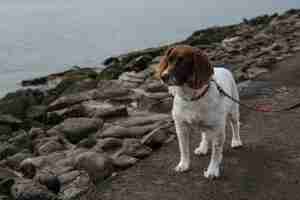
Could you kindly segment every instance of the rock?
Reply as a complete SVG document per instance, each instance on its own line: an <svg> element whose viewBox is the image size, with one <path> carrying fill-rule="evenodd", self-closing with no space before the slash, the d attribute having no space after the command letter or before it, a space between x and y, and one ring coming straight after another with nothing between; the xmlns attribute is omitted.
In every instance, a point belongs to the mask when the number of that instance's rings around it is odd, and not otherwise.
<svg viewBox="0 0 300 200"><path fill-rule="evenodd" d="M12 133L13 131L11 126L7 125L0 124L0 135L8 135Z"/></svg>
<svg viewBox="0 0 300 200"><path fill-rule="evenodd" d="M30 151L25 149L21 152L15 154L15 155L7 157L5 161L5 165L11 168L16 170L18 169L21 162L26 159L33 157L33 156L30 152Z"/></svg>
<svg viewBox="0 0 300 200"><path fill-rule="evenodd" d="M35 127L31 128L28 134L29 136L32 140L38 138L42 138L46 136L46 133L44 129L40 128L33 128Z"/></svg>
<svg viewBox="0 0 300 200"><path fill-rule="evenodd" d="M149 112L160 113L170 113L170 111L172 110L173 100L173 99L169 94L163 93L156 93L159 94L160 96L153 98L155 96L152 96L152 97L143 95L137 100L136 104L136 108L140 110L144 110ZM162 94L161 96L160 94Z"/></svg>
<svg viewBox="0 0 300 200"><path fill-rule="evenodd" d="M157 148L162 146L168 139L171 134L171 132L167 129L172 125L170 124L168 125L164 125L160 127L157 128L148 134L143 137L141 141L141 143L146 145L152 148Z"/></svg>
<svg viewBox="0 0 300 200"><path fill-rule="evenodd" d="M67 139L71 142L73 143L77 143L81 140L87 137L91 134L94 133L103 126L103 121L100 119L79 118L78 118L71 118L67 119L62 123L52 128L64 134Z"/></svg>
<svg viewBox="0 0 300 200"><path fill-rule="evenodd" d="M148 147L142 144L140 140L136 139L124 139L122 148L121 148L119 152L116 153L116 156L125 155L134 157L138 158L142 158L146 157L150 155L152 151L151 148Z"/></svg>
<svg viewBox="0 0 300 200"><path fill-rule="evenodd" d="M25 131L24 130L20 130L13 133L13 137L12 137L7 141L10 143L14 145L20 149L32 149L32 139L29 134Z"/></svg>
<svg viewBox="0 0 300 200"><path fill-rule="evenodd" d="M111 104L103 102L92 101L88 101L88 102L83 103L83 105L85 112L89 116L95 118L102 118L102 119L114 117L123 117L128 116L128 114L126 106L115 106Z"/></svg>
<svg viewBox="0 0 300 200"><path fill-rule="evenodd" d="M74 177L73 175L74 180L72 180L72 182L63 186L60 198L65 200L86 199L97 199L99 198L99 194L97 192L96 187L92 182L90 176L84 171L76 171L79 173Z"/></svg>
<svg viewBox="0 0 300 200"><path fill-rule="evenodd" d="M96 89L88 91L84 92L82 92L77 94L73 94L60 97L48 106L48 110L47 111L49 112L66 108L76 104L78 104L88 100L93 99L97 92L97 90Z"/></svg>
<svg viewBox="0 0 300 200"><path fill-rule="evenodd" d="M82 76L84 75L80 75L77 81L77 78L71 77L72 83L61 93L61 97L62 95L64 96L74 94L91 90L97 87L97 81L93 79L87 78L86 78ZM82 77L85 78L83 80Z"/></svg>
<svg viewBox="0 0 300 200"><path fill-rule="evenodd" d="M145 77L138 74L139 73L131 72L124 72L124 73L120 75L119 80L125 82L130 82L140 84L144 82L145 78Z"/></svg>
<svg viewBox="0 0 300 200"><path fill-rule="evenodd" d="M59 179L62 185L66 185L67 184L74 181L77 177L79 177L82 172L81 171L73 170L72 171L68 171L59 176Z"/></svg>
<svg viewBox="0 0 300 200"><path fill-rule="evenodd" d="M77 104L60 110L52 111L54 112L49 112L47 116L47 124L56 124L61 123L64 119L68 118L72 118L87 117L87 114L83 105L81 104Z"/></svg>
<svg viewBox="0 0 300 200"><path fill-rule="evenodd" d="M168 114L155 114L147 113L143 113L140 115L133 116L129 118L119 122L118 125L125 127L138 126L139 126L145 125L152 124L159 122L163 123L166 121L167 121L171 120L171 116Z"/></svg>
<svg viewBox="0 0 300 200"><path fill-rule="evenodd" d="M0 166L0 194L4 194L9 195L10 193L11 188L15 181L15 179L19 178L19 175L15 172L11 170L6 168L1 168Z"/></svg>
<svg viewBox="0 0 300 200"><path fill-rule="evenodd" d="M129 71L140 71L146 68L148 64L152 61L153 57L150 55L143 55L145 56L140 56L136 58L135 58L128 63L124 68L124 70Z"/></svg>
<svg viewBox="0 0 300 200"><path fill-rule="evenodd" d="M15 125L19 125L23 123L21 120L9 114L0 114L0 124Z"/></svg>
<svg viewBox="0 0 300 200"><path fill-rule="evenodd" d="M36 199L43 200L50 200L57 199L57 196L53 193L49 191L46 187L40 184L28 179L18 179L12 187L11 190L11 194L14 199L23 200L38 200Z"/></svg>
<svg viewBox="0 0 300 200"><path fill-rule="evenodd" d="M41 144L37 147L36 146L36 151L38 154L39 155L47 155L51 153L61 151L66 150L66 148L63 142L59 138L55 137L50 137L52 138L47 138L47 140L45 141L40 141Z"/></svg>
<svg viewBox="0 0 300 200"><path fill-rule="evenodd" d="M269 72L269 70L265 68L261 68L254 67L250 68L247 70L247 77L248 79L252 79L263 73L265 73Z"/></svg>
<svg viewBox="0 0 300 200"><path fill-rule="evenodd" d="M101 130L97 133L97 137L100 138L114 137L117 138L139 138L141 137L152 130L158 127L160 125L156 124L149 124L151 125L135 126L129 127L117 126L119 125L112 126L108 128L103 131Z"/></svg>
<svg viewBox="0 0 300 200"><path fill-rule="evenodd" d="M101 154L93 152L86 152L77 156L75 160L75 165L77 169L83 170L87 171L89 175L94 181L96 183L103 180L107 177L111 175L113 171L113 167L112 160L108 157L103 154Z"/></svg>
<svg viewBox="0 0 300 200"><path fill-rule="evenodd" d="M89 149L94 147L97 143L97 141L95 137L93 136L91 136L87 138L80 141L77 145L77 147L85 148Z"/></svg>
<svg viewBox="0 0 300 200"><path fill-rule="evenodd" d="M12 144L4 143L3 142L0 146L0 160L2 160L17 153L19 151L18 147Z"/></svg>
<svg viewBox="0 0 300 200"><path fill-rule="evenodd" d="M109 152L117 150L122 147L122 140L117 138L113 138L107 137L109 138L99 139L98 138L97 143L93 149L93 151L95 151L99 153L105 152Z"/></svg>
<svg viewBox="0 0 300 200"><path fill-rule="evenodd" d="M113 162L114 166L118 167L119 168L124 169L130 167L138 162L138 159L127 155L119 155L117 156L113 156Z"/></svg>
<svg viewBox="0 0 300 200"><path fill-rule="evenodd" d="M48 190L49 190L55 194L58 194L60 191L61 187L61 183L58 177L55 174L47 172L43 172L39 174L35 177L35 180L39 182L42 185L46 186Z"/></svg>
<svg viewBox="0 0 300 200"><path fill-rule="evenodd" d="M39 105L37 106L32 106L27 109L26 113L26 117L33 120L37 120L43 122L47 119L46 118L47 106Z"/></svg>
<svg viewBox="0 0 300 200"><path fill-rule="evenodd" d="M154 93L159 92L168 92L168 90L167 86L163 84L159 81L154 81L152 82L143 84L140 88L144 90L146 92Z"/></svg>
<svg viewBox="0 0 300 200"><path fill-rule="evenodd" d="M27 90L20 90L16 92L7 94L5 97L0 100L0 109L1 113L5 114L9 114L16 117L20 119L24 119L27 108L31 106L40 104L44 96L42 92L38 90L33 90L29 89Z"/></svg>
<svg viewBox="0 0 300 200"><path fill-rule="evenodd" d="M0 200L10 200L10 197L5 195L0 195Z"/></svg>

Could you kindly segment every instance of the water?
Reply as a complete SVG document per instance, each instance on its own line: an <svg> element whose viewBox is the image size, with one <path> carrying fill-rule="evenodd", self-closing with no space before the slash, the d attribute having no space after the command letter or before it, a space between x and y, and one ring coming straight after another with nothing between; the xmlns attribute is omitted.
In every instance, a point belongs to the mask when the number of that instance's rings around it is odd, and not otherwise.
<svg viewBox="0 0 300 200"><path fill-rule="evenodd" d="M132 0L128 1L112 0L108 1L100 0L90 0L86 1L78 0L0 0L0 97L8 91L12 91L18 87L17 83L22 80L64 70L72 65L98 66L105 57L137 49L155 46L178 40L182 40L196 30L214 25L230 24L239 22L245 17L247 18L267 13L281 12L290 8L300 8L300 0L229 0L222 2L218 0L192 0L188 1L178 0Z"/></svg>

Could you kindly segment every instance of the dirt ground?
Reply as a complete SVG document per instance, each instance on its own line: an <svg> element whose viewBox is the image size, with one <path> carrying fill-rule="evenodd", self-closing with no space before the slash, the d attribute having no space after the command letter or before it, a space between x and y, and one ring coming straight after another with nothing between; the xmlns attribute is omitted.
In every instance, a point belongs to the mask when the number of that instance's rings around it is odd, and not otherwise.
<svg viewBox="0 0 300 200"><path fill-rule="evenodd" d="M131 168L120 173L99 186L101 193L100 199L107 200L200 200L300 200L300 110L284 113L273 113L261 114L241 108L241 136L244 143L243 147L239 149L230 149L230 143L231 135L228 131L227 136L222 169L222 176L217 180L208 180L204 178L203 173L209 163L209 156L200 157L192 155L192 169L185 173L177 174L173 170L179 160L179 152L176 140L164 146ZM272 73L265 75L259 79L270 83L271 94L265 95L257 95L250 97L242 98L243 102L253 105L263 103L271 104L275 108L300 102L300 52L297 55L277 65ZM201 135L192 135L193 150L200 141Z"/></svg>

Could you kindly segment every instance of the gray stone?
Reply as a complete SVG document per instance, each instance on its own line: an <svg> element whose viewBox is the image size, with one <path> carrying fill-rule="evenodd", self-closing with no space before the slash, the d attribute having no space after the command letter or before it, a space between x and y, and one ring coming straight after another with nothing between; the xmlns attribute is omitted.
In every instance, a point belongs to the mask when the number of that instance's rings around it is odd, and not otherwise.
<svg viewBox="0 0 300 200"><path fill-rule="evenodd" d="M143 137L141 141L142 143L152 148L157 148L163 145L168 139L171 134L168 128L172 125L171 124L169 125L164 125L160 127L157 128L148 134Z"/></svg>
<svg viewBox="0 0 300 200"><path fill-rule="evenodd" d="M112 158L113 160L113 164L117 167L122 169L130 167L138 162L138 159L137 158L126 155L116 155L118 156L113 156Z"/></svg>
<svg viewBox="0 0 300 200"><path fill-rule="evenodd" d="M83 170L87 171L91 178L96 182L102 181L103 180L107 177L111 175L113 171L113 167L112 160L108 157L106 155L93 152L84 152L76 157L75 165L77 169Z"/></svg>
<svg viewBox="0 0 300 200"><path fill-rule="evenodd" d="M121 117L128 116L128 114L126 106L116 106L105 102L90 101L83 103L83 105L84 109L88 116L96 118L102 118Z"/></svg>
<svg viewBox="0 0 300 200"><path fill-rule="evenodd" d="M77 143L81 140L87 137L91 134L94 133L103 126L103 121L100 119L79 118L71 118L67 119L62 123L52 128L64 134L69 141L73 143Z"/></svg>
<svg viewBox="0 0 300 200"><path fill-rule="evenodd" d="M116 156L125 155L138 158L142 158L146 157L150 155L152 151L152 149L148 147L141 143L141 141L137 139L125 139L123 142L122 150L121 148L120 151L116 153Z"/></svg>
<svg viewBox="0 0 300 200"><path fill-rule="evenodd" d="M57 196L53 193L48 190L47 187L44 186L38 183L28 179L18 179L12 187L11 190L11 194L14 199L23 200L38 200L36 199L43 200L50 200L57 199Z"/></svg>
<svg viewBox="0 0 300 200"><path fill-rule="evenodd" d="M146 124L148 125L135 126L129 127L125 127L117 125L112 126L108 128L103 131L99 131L97 134L97 137L102 138L112 137L119 138L140 138L146 134L159 126L159 124Z"/></svg>
<svg viewBox="0 0 300 200"><path fill-rule="evenodd" d="M109 138L99 139L97 140L97 144L94 146L93 151L95 151L99 153L106 152L108 152L115 151L122 147L122 141L121 139L108 137Z"/></svg>
<svg viewBox="0 0 300 200"><path fill-rule="evenodd" d="M17 153L18 151L19 153L19 151L18 147L12 144L4 143L3 142L0 146L0 160L4 159Z"/></svg>

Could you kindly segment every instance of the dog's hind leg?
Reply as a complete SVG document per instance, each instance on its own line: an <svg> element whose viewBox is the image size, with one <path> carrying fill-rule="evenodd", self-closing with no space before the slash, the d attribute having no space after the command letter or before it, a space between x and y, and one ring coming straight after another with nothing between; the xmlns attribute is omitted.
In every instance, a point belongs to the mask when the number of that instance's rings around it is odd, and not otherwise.
<svg viewBox="0 0 300 200"><path fill-rule="evenodd" d="M195 154L198 155L206 155L208 152L208 148L209 142L207 138L207 136L205 132L202 132L202 137L201 141L199 145L194 151Z"/></svg>
<svg viewBox="0 0 300 200"><path fill-rule="evenodd" d="M231 147L233 148L237 148L242 146L242 142L240 136L240 128L239 115L238 111L233 113L232 112L229 116L229 119L232 132L232 136Z"/></svg>

